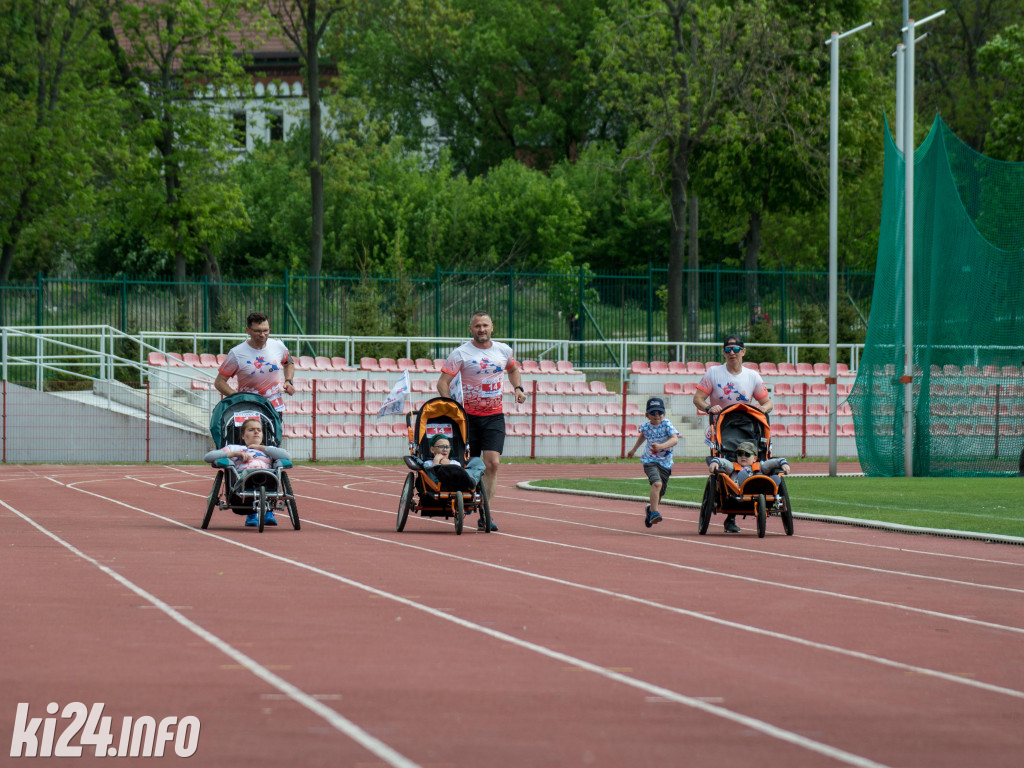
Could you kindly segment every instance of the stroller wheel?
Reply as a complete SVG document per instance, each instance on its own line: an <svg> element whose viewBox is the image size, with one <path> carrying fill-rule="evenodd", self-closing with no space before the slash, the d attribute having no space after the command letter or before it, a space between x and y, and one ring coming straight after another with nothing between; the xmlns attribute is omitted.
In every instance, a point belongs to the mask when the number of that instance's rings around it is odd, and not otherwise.
<svg viewBox="0 0 1024 768"><path fill-rule="evenodd" d="M454 504L455 508L455 533L460 536L463 531L463 527L465 515L463 493L460 491L455 494Z"/></svg>
<svg viewBox="0 0 1024 768"><path fill-rule="evenodd" d="M716 481L714 476L709 476L706 485L702 502L699 513L698 529L699 535L705 535L709 527L712 515L715 509L715 499Z"/></svg>
<svg viewBox="0 0 1024 768"><path fill-rule="evenodd" d="M212 517L212 514L219 501L219 494L224 478L224 473L221 469L217 474L211 491L208 498L206 511L201 526L202 529L207 529Z"/></svg>
<svg viewBox="0 0 1024 768"><path fill-rule="evenodd" d="M399 503L396 527L396 532L402 532L408 519L408 516L413 504L413 496L416 473L409 473L404 484Z"/></svg>
<svg viewBox="0 0 1024 768"><path fill-rule="evenodd" d="M281 475L282 487L286 494L285 505L289 514L294 530L300 530L300 521L297 509L297 505L288 474L282 471Z"/></svg>
<svg viewBox="0 0 1024 768"><path fill-rule="evenodd" d="M265 486L260 486L258 500L259 505L258 514L258 530L261 534L264 530L267 511L267 496Z"/></svg>
<svg viewBox="0 0 1024 768"><path fill-rule="evenodd" d="M785 532L787 536L792 536L794 532L794 525L792 509L785 480L780 480L777 498L777 504L781 500L780 514Z"/></svg>
<svg viewBox="0 0 1024 768"><path fill-rule="evenodd" d="M765 495L762 494L757 497L756 508L757 532L759 538L764 538L766 534L767 514L767 505Z"/></svg>

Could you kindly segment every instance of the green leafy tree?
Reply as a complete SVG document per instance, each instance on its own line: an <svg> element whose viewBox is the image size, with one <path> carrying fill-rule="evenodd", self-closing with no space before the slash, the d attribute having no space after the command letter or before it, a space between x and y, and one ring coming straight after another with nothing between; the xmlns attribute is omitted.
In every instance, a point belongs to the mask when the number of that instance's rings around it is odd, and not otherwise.
<svg viewBox="0 0 1024 768"><path fill-rule="evenodd" d="M101 181L108 173L107 160L117 157L124 144L120 131L121 102L109 86L109 59L96 32L97 0L7 0L0 15L0 162L0 284L14 275L58 267L58 254L75 255L95 220Z"/></svg>
<svg viewBox="0 0 1024 768"><path fill-rule="evenodd" d="M237 187L228 183L224 171L233 156L234 126L223 114L219 99L222 95L244 96L247 81L235 34L244 27L242 12L256 8L252 0L153 0L144 3L112 0L105 7L101 31L116 62L119 86L131 102L132 120L125 128L133 144L142 151L126 159L111 181L126 213L121 231L139 230L156 247L173 254L176 280L184 282L188 263L201 261L207 274L219 281L220 272L216 257L217 246L232 232L248 225Z"/></svg>
<svg viewBox="0 0 1024 768"><path fill-rule="evenodd" d="M381 118L393 125L395 131L428 149L445 144L457 168L475 176L512 158L543 170L559 160L577 158L580 146L591 136L608 133L607 122L599 112L577 54L589 44L594 22L594 9L604 4L595 0L452 0L379 0L363 3L362 24L347 46L362 81L367 83Z"/></svg>
<svg viewBox="0 0 1024 768"><path fill-rule="evenodd" d="M671 212L668 243L668 291L667 336L670 341L683 341L683 274L686 257L689 177L695 152L721 124L733 122L733 108L751 103L751 90L776 53L770 45L771 20L761 0L724 4L706 0L613 0L600 27L595 81L605 105L628 119L634 127L630 147L632 160L645 162L664 173ZM695 330L698 310L694 297L689 308ZM696 269L696 254L691 253L691 269Z"/></svg>
<svg viewBox="0 0 1024 768"><path fill-rule="evenodd" d="M994 120L1002 121L1002 114L991 108L1008 94L1019 89L1020 80L1015 78L1016 71L981 65L981 52L988 42L1012 25L1018 24L1024 13L1024 2L1020 0L950 0L941 6L948 12L920 29L929 36L915 48L915 68L917 76L915 94L920 119L916 121L922 132L926 131L934 115L941 114L944 120L962 140L978 152L987 153L986 139ZM901 13L894 13L889 24L902 23ZM1006 51L1011 57L1019 55L1019 48L1014 55L1012 48Z"/></svg>
<svg viewBox="0 0 1024 768"><path fill-rule="evenodd" d="M359 4L353 0L266 0L267 8L279 23L281 29L297 50L303 65L309 109L309 160L308 164L311 218L308 271L313 279L308 282L309 290L307 301L307 333L319 334L320 320L320 287L319 278L323 264L324 232L323 121L321 101L322 90L320 58L323 54L328 31L335 25L343 34L347 29L351 16Z"/></svg>
<svg viewBox="0 0 1024 768"><path fill-rule="evenodd" d="M1016 162L1024 161L1024 145L1021 141L1020 127L1024 122L1024 51L1024 25L1016 24L1008 27L989 41L979 52L979 69L982 76L1000 81L1004 86L991 97L989 113L991 121L985 140L988 155L1002 160Z"/></svg>

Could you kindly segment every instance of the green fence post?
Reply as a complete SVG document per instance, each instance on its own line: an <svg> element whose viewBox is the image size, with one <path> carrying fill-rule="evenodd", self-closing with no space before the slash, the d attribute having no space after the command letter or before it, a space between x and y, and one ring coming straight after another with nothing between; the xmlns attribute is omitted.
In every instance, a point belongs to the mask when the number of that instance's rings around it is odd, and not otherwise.
<svg viewBox="0 0 1024 768"><path fill-rule="evenodd" d="M289 274L289 270L285 267L283 274L284 287L283 288L283 306L287 308L290 307ZM284 317L285 320L283 332L285 336L290 335L290 313L285 310Z"/></svg>
<svg viewBox="0 0 1024 768"><path fill-rule="evenodd" d="M513 281L514 273L511 267L508 270L507 297L508 311L507 309L509 331L508 329L508 335L511 339L515 337L514 302L514 294Z"/></svg>
<svg viewBox="0 0 1024 768"><path fill-rule="evenodd" d="M127 332L128 327L127 316L127 276L122 272L121 289L121 319L120 330Z"/></svg>
<svg viewBox="0 0 1024 768"><path fill-rule="evenodd" d="M714 318L715 329L714 340L722 338L721 323L721 303L720 264L715 264L715 274L714 287L715 285Z"/></svg>
<svg viewBox="0 0 1024 768"><path fill-rule="evenodd" d="M780 343L786 343L787 315L787 279L784 264L781 268L781 278L782 284L781 288L780 329Z"/></svg>
<svg viewBox="0 0 1024 768"><path fill-rule="evenodd" d="M37 272L37 317L36 322L37 326L42 326L43 312L44 277L42 271Z"/></svg>
<svg viewBox="0 0 1024 768"><path fill-rule="evenodd" d="M653 332L654 324L653 320L654 304L654 289L653 284L654 280L653 265L649 260L648 265L647 294L647 338L648 342L653 341ZM648 345L646 358L649 364L652 356L652 348Z"/></svg>
<svg viewBox="0 0 1024 768"><path fill-rule="evenodd" d="M434 336L437 337L441 335L441 327L440 323L441 313L441 271L439 265L435 264L434 286L435 304L434 311ZM433 356L437 357L438 349L436 344Z"/></svg>

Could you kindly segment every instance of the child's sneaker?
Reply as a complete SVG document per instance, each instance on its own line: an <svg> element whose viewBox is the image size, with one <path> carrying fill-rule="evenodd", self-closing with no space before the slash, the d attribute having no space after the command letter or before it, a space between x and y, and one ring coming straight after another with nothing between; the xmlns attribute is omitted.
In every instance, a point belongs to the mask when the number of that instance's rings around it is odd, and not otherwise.
<svg viewBox="0 0 1024 768"><path fill-rule="evenodd" d="M662 516L656 511L652 511L649 504L645 508L646 512L645 521L645 525L648 529L654 524L661 522Z"/></svg>
<svg viewBox="0 0 1024 768"><path fill-rule="evenodd" d="M258 527L258 515L255 513L249 513L246 518L245 525L247 527Z"/></svg>
<svg viewBox="0 0 1024 768"><path fill-rule="evenodd" d="M267 511L264 522L264 526L277 526L278 524L276 519L272 511Z"/></svg>

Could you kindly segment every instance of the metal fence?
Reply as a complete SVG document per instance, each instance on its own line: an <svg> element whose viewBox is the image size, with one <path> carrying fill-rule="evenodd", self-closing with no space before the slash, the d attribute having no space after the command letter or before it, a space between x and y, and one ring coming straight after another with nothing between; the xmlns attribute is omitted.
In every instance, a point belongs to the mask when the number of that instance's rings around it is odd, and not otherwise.
<svg viewBox="0 0 1024 768"><path fill-rule="evenodd" d="M288 336L385 336L462 337L466 332L470 312L480 308L491 313L498 336L587 342L664 341L666 337L667 270L650 266L645 271L598 275L582 268L572 273L477 272L436 270L434 274L404 277L354 274L313 277L285 272L280 278L248 282L231 281L135 279L127 277L49 277L40 273L33 281L11 281L0 287L0 326L63 326L106 325L134 335L140 331L239 332L249 311L264 310L272 319L274 332ZM715 269L684 272L683 296L696 280L699 303L698 340L715 343L727 333L747 331L753 296L771 318L778 344L812 340L797 338L800 307L810 304L828 309L828 273ZM847 272L840 276L841 291L866 328L874 279L873 273ZM616 361L597 343L578 347L576 365L614 365ZM330 349L316 349L306 340L302 353L331 353ZM315 323L310 310L318 309ZM368 354L389 352L369 349Z"/></svg>

